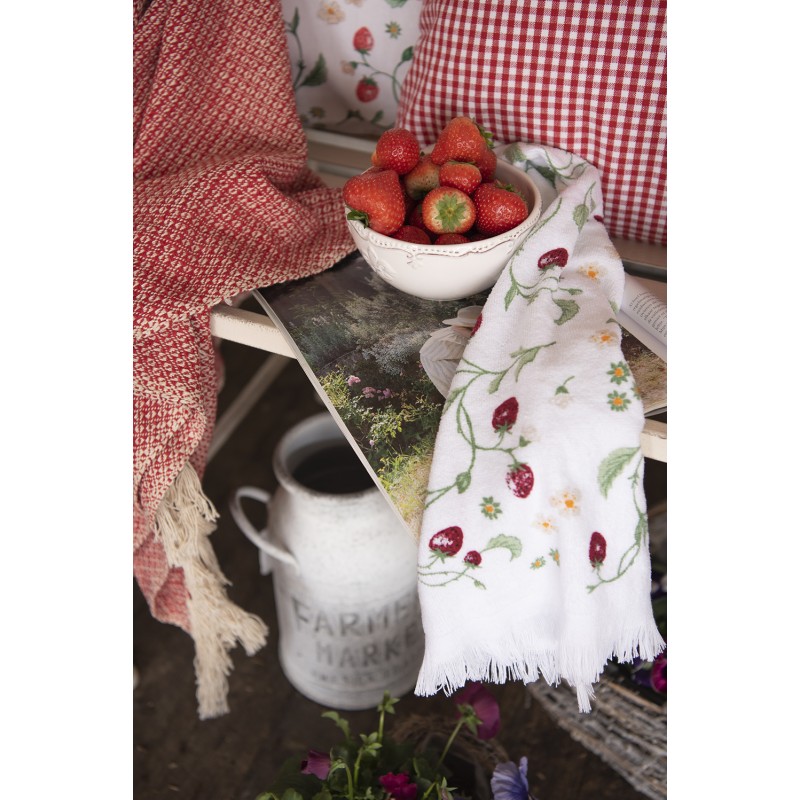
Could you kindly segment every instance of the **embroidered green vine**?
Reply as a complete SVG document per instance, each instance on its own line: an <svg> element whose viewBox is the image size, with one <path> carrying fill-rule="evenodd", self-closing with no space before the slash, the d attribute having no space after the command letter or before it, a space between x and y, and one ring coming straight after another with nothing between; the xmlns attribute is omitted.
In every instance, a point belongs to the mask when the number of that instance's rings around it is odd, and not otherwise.
<svg viewBox="0 0 800 800"><path fill-rule="evenodd" d="M425 509L455 488L460 494L467 490L471 482L472 472L479 452L504 452L511 458L510 470L514 471L522 465L517 458L514 451L531 443L524 436L519 436L516 444L511 445L507 443L512 434L508 427L502 426L495 429L496 439L493 443L478 443L472 419L465 405L465 399L468 392L478 379L493 376L487 390L488 395L496 393L505 377L514 369L514 380L518 380L521 370L534 361L541 349L552 346L555 342L539 345L529 348L521 348L510 354L513 361L503 370L490 370L464 358L463 363L468 367L456 370L456 374L473 375L464 385L452 391L447 399L442 414L446 413L455 404L456 424L457 432L470 448L470 460L466 469L456 475L452 483L434 490L428 490Z"/></svg>
<svg viewBox="0 0 800 800"><path fill-rule="evenodd" d="M561 265L555 263L545 268L537 268L535 273L536 277L533 283L527 284L518 279L515 273L516 253L508 265L508 272L511 282L504 298L504 307L507 312L512 301L518 296L524 298L531 305L541 294L547 294L561 313L554 323L562 325L577 315L579 307L575 301L569 298L557 297L559 293L574 296L584 293L581 289L561 286L559 276ZM557 215L563 199L559 198L554 204L554 210L547 217L540 219L527 238L528 238ZM522 249L518 248L517 253Z"/></svg>
<svg viewBox="0 0 800 800"><path fill-rule="evenodd" d="M633 473L629 477L637 519L633 535L633 542L621 555L616 567L616 572L610 577L604 577L602 573L605 566L605 541L600 533L595 533L590 547L592 551L595 537L599 537L598 555L591 556L593 569L597 577L597 583L588 585L586 590L590 593L600 586L617 581L630 569L643 547L647 547L648 531L647 513L638 505L636 490L640 480L640 473L645 459L639 446L614 450L604 459L598 470L598 481L602 495L606 498L612 485L626 467L638 454L639 458Z"/></svg>
<svg viewBox="0 0 800 800"><path fill-rule="evenodd" d="M518 537L501 534L492 538L482 550L470 550L463 558L463 567L456 569L436 570L435 565L444 563L455 555L453 548L442 547L436 543L436 534L432 539L429 546L432 552L430 562L417 568L419 579L422 584L433 587L441 587L462 579L470 580L475 588L486 589L486 585L472 574L479 569L482 563L484 554L494 549L508 549L511 561L517 558L522 554L522 542Z"/></svg>
<svg viewBox="0 0 800 800"><path fill-rule="evenodd" d="M565 182L577 179L584 173L588 163L569 152L569 159L565 165L561 166L556 165L548 152L543 152L548 165L540 165L527 158L518 144L512 144L503 153L504 157L513 163L522 162L522 168L527 172L534 169L554 186L557 178Z"/></svg>

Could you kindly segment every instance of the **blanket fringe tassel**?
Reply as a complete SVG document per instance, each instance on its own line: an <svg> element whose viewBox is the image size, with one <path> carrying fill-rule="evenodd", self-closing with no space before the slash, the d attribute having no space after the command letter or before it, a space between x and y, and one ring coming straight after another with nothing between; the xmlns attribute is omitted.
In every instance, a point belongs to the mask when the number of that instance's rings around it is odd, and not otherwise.
<svg viewBox="0 0 800 800"><path fill-rule="evenodd" d="M214 718L228 712L228 677L234 665L228 652L239 642L250 656L266 645L268 629L260 618L244 611L229 600L223 587L230 583L221 571L209 539L219 515L211 502L203 493L199 477L188 461L165 494L155 516L155 535L163 545L169 565L183 569L188 596L187 607L195 649L194 663L197 686L198 712L200 719Z"/></svg>

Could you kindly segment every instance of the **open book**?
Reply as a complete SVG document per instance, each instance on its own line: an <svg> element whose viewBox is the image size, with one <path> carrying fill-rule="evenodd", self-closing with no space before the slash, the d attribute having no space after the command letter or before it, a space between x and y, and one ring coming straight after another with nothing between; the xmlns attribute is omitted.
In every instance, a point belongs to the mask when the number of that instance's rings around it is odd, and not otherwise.
<svg viewBox="0 0 800 800"><path fill-rule="evenodd" d="M622 304L618 317L621 325L663 360L667 362L667 321L666 284L630 275L626 275Z"/></svg>
<svg viewBox="0 0 800 800"><path fill-rule="evenodd" d="M622 348L623 354L635 377L642 399L646 416L653 416L663 412L667 405L667 322L666 283L626 274L622 305L617 316L623 329Z"/></svg>

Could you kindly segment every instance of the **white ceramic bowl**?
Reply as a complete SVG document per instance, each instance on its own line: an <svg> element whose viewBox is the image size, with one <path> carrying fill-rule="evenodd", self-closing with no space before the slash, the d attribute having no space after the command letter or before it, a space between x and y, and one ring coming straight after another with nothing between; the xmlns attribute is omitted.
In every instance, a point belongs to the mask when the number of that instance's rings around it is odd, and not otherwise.
<svg viewBox="0 0 800 800"><path fill-rule="evenodd" d="M463 299L493 286L521 239L540 217L542 201L538 188L525 172L502 160L497 160L496 177L505 183L511 183L522 191L530 209L528 217L518 226L498 236L463 244L437 246L405 242L377 233L358 221L348 220L349 230L358 249L369 265L387 282L403 292L425 299L443 301Z"/></svg>

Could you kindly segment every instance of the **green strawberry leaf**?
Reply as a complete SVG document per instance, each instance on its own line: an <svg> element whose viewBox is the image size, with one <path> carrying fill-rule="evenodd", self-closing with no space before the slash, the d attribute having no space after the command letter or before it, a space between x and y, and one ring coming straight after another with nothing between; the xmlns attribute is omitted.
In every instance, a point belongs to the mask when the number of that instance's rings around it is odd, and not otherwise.
<svg viewBox="0 0 800 800"><path fill-rule="evenodd" d="M492 394L497 392L504 376L504 374L502 373L494 378L487 389L487 393Z"/></svg>
<svg viewBox="0 0 800 800"><path fill-rule="evenodd" d="M314 66L305 79L301 82L300 86L318 86L326 82L327 78L327 68L324 56L321 52Z"/></svg>
<svg viewBox="0 0 800 800"><path fill-rule="evenodd" d="M626 466L641 449L638 447L631 447L627 448L619 448L611 452L601 463L598 469L598 483L603 496L607 497L612 484Z"/></svg>
<svg viewBox="0 0 800 800"><path fill-rule="evenodd" d="M408 46L403 52L401 56L401 63L406 62L412 60L413 56L413 46Z"/></svg>
<svg viewBox="0 0 800 800"><path fill-rule="evenodd" d="M514 280L506 293L504 300L505 310L507 310L512 301L518 292L519 291L516 283Z"/></svg>
<svg viewBox="0 0 800 800"><path fill-rule="evenodd" d="M579 308L578 304L571 300L554 299L554 303L561 309L561 315L554 321L558 325L562 325L577 315Z"/></svg>
<svg viewBox="0 0 800 800"><path fill-rule="evenodd" d="M361 222L367 227L369 227L369 216L366 212L360 211L353 209L348 212L346 216L347 219Z"/></svg>
<svg viewBox="0 0 800 800"><path fill-rule="evenodd" d="M294 14L291 23L287 23L287 28L290 33L294 34L297 30L300 21L298 8L295 8Z"/></svg>
<svg viewBox="0 0 800 800"><path fill-rule="evenodd" d="M588 207L584 204L580 204L573 210L573 219L579 230L584 226L588 218L590 212Z"/></svg>
<svg viewBox="0 0 800 800"><path fill-rule="evenodd" d="M637 545L641 543L646 538L648 531L648 523L646 515L640 513L634 536L634 540Z"/></svg>
<svg viewBox="0 0 800 800"><path fill-rule="evenodd" d="M467 471L459 474L456 478L456 486L459 493L463 493L469 486L471 482L471 475L469 471Z"/></svg>
<svg viewBox="0 0 800 800"><path fill-rule="evenodd" d="M548 167L539 166L534 164L534 169L546 179L551 185L555 185L556 172L552 169Z"/></svg>
<svg viewBox="0 0 800 800"><path fill-rule="evenodd" d="M493 549L502 548L508 549L511 555L511 560L520 556L522 552L522 543L520 539L514 536L500 534L490 540L483 552Z"/></svg>

